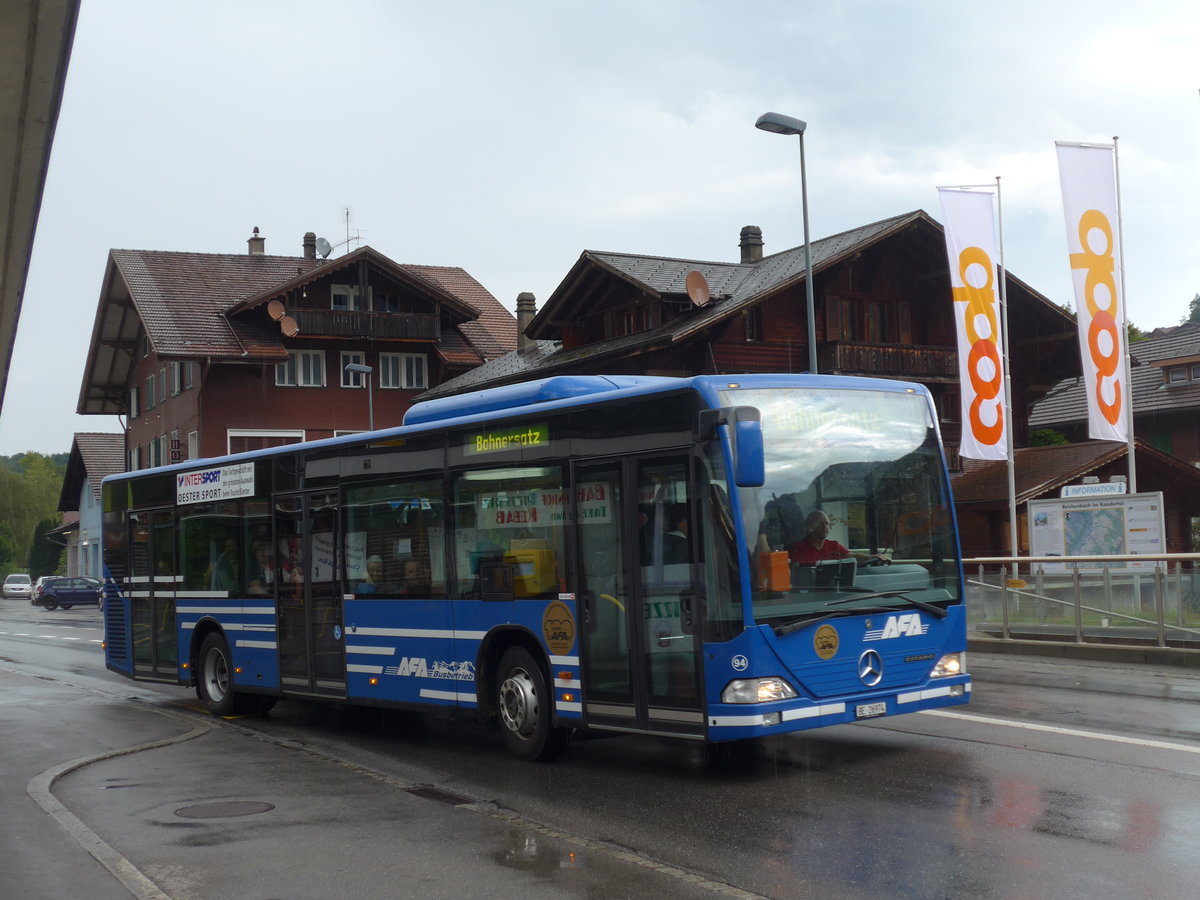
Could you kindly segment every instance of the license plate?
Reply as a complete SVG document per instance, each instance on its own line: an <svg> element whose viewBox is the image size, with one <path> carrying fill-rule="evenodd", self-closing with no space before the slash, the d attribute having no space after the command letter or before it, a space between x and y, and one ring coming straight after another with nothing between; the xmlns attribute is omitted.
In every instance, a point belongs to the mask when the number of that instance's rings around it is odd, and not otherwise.
<svg viewBox="0 0 1200 900"><path fill-rule="evenodd" d="M861 704L856 706L855 714L857 719L861 719L880 716L887 714L887 706L886 702L875 702L877 703Z"/></svg>

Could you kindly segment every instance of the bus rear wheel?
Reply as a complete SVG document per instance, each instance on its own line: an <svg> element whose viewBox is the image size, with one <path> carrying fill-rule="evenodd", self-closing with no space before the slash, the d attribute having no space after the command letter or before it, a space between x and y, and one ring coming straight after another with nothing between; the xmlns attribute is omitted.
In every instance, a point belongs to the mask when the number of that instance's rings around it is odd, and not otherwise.
<svg viewBox="0 0 1200 900"><path fill-rule="evenodd" d="M237 698L232 681L232 670L227 643L219 633L214 632L208 635L201 644L197 677L198 692L202 701L213 715L222 716L234 713Z"/></svg>
<svg viewBox="0 0 1200 900"><path fill-rule="evenodd" d="M529 651L517 645L508 649L502 657L496 672L496 708L502 737L508 751L515 757L525 760L550 760L565 747L565 730L552 725L551 697L543 671Z"/></svg>

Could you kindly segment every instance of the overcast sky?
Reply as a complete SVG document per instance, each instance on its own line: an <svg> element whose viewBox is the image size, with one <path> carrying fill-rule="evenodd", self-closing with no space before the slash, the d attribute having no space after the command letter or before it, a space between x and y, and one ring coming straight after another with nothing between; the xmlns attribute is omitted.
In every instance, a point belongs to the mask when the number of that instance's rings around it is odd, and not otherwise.
<svg viewBox="0 0 1200 900"><path fill-rule="evenodd" d="M734 261L741 226L760 225L768 254L802 243L798 141L754 129L755 118L769 109L805 120L811 233L814 239L921 207L940 219L935 186L1002 181L1006 266L1056 303L1072 302L1054 140L1119 142L1129 316L1142 329L1179 323L1200 283L1200 3L1180 2L774 2L686 2L679 0L508 2L274 2L83 0L0 424L0 453L68 451L74 431L118 431L117 418L74 415L109 248L242 253L255 225L271 254L300 255L302 234L310 229L337 246L349 231L396 262L463 266L511 310L521 290L546 300L584 249Z"/></svg>

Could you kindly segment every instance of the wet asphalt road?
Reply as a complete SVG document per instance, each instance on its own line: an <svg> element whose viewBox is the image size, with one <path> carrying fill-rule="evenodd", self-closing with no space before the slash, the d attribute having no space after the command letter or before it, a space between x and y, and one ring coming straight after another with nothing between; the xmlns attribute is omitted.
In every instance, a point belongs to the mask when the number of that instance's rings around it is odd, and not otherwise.
<svg viewBox="0 0 1200 900"><path fill-rule="evenodd" d="M14 607L10 600L0 610L0 670L4 784L25 785L41 761L58 763L105 746L126 746L205 723L209 728L189 741L89 765L57 781L53 794L171 897L493 896L1046 897L1190 896L1200 871L1200 676L1179 669L974 655L975 693L970 706L941 714L921 714L773 739L734 769L714 767L694 745L627 737L576 743L553 765L522 764L504 757L497 738L464 722L281 702L269 719L212 720L188 711L186 690L134 684L102 671L95 610L50 613ZM26 865L89 871L40 810L36 844L0 825L5 845L13 841ZM53 726L12 743L49 709ZM7 809L20 800L8 786L0 799Z"/></svg>

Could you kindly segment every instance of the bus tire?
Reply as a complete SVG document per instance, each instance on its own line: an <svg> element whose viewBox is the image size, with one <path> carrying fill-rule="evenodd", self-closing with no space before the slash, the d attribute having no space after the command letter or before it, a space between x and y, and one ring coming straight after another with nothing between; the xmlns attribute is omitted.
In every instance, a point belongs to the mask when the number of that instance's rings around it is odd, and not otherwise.
<svg viewBox="0 0 1200 900"><path fill-rule="evenodd" d="M213 715L222 716L233 714L237 703L237 696L232 683L232 668L227 643L221 634L214 632L208 635L201 644L198 660L197 688L201 700Z"/></svg>
<svg viewBox="0 0 1200 900"><path fill-rule="evenodd" d="M565 731L552 725L552 700L543 670L527 649L515 645L505 652L496 671L495 683L497 716L503 740L509 753L519 759L531 761L548 760L557 755L565 744Z"/></svg>

